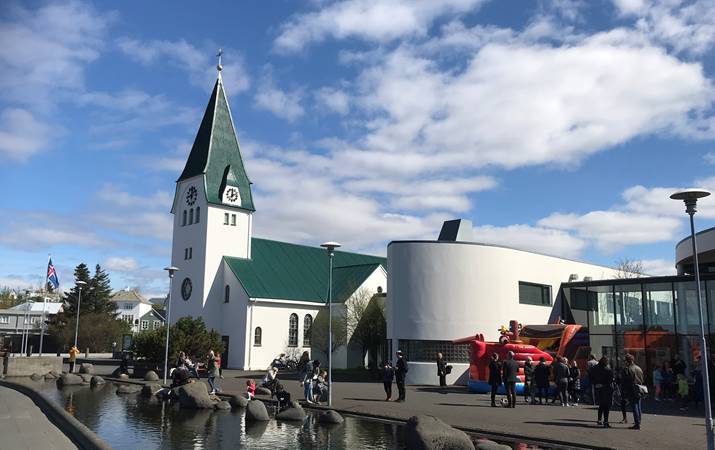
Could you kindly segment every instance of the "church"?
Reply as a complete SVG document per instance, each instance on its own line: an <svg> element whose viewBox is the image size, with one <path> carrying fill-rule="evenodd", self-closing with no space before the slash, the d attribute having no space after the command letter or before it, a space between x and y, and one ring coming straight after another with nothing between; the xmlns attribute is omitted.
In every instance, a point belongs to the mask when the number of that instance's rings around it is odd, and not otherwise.
<svg viewBox="0 0 715 450"><path fill-rule="evenodd" d="M314 320L327 314L329 258L326 249L253 237L253 215L256 211L250 181L242 158L234 124L218 64L218 76L186 164L176 183L175 194L171 211L173 215L172 265L179 269L172 283L171 298L172 323L185 316L202 317L207 326L220 332L225 347L221 362L225 367L248 370L263 370L280 353L297 356L306 350L326 364L327 356L314 343L314 330L325 336L327 331L314 329ZM346 305L358 295L369 295L372 301L383 301L387 278L385 258L336 250L333 262L333 316L346 321ZM344 344L333 350L333 366L337 368L364 366L365 357L359 345L353 345L347 335ZM327 327L329 321L323 320L315 323Z"/></svg>

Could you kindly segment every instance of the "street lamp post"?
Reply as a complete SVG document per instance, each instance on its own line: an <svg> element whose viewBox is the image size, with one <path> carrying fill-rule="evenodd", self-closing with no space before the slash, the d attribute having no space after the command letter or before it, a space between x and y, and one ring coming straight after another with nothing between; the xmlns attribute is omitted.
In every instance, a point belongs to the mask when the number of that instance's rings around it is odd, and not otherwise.
<svg viewBox="0 0 715 450"><path fill-rule="evenodd" d="M170 317L171 296L173 285L173 281L174 275L179 269L173 266L164 268L164 270L168 271L170 285L169 286L169 293L167 299L166 328L165 356L165 360L163 378L163 382L165 386L167 382L168 366L169 339Z"/></svg>
<svg viewBox="0 0 715 450"><path fill-rule="evenodd" d="M705 408L707 448L710 450L715 450L715 440L713 434L713 422L710 397L709 372L708 367L709 355L707 351L705 332L703 305L700 280L698 256L694 223L694 216L698 199L709 196L710 192L704 190L694 189L689 189L672 194L670 198L676 200L683 200L686 207L686 212L689 216L690 221L691 237L693 256L694 272L698 301L698 309L700 324L701 352L701 356L700 360L702 368L703 378L703 388Z"/></svg>
<svg viewBox="0 0 715 450"><path fill-rule="evenodd" d="M82 280L76 282L78 289L78 299L76 317L76 321L74 341L74 347L77 347L78 335L79 316L80 314L81 300L82 288L88 284Z"/></svg>
<svg viewBox="0 0 715 450"><path fill-rule="evenodd" d="M328 406L332 407L332 394L334 386L332 376L332 274L334 251L342 245L336 242L335 242L327 242L320 245L322 247L327 249L329 257L329 267L328 290L329 327L328 342L328 378L330 385L328 392Z"/></svg>
<svg viewBox="0 0 715 450"><path fill-rule="evenodd" d="M26 289L25 294L25 306L23 316L23 322L22 335L20 352L21 356L25 356L25 349L27 336L26 332L27 318L28 313L27 312L30 300L30 296L29 295L30 291Z"/></svg>

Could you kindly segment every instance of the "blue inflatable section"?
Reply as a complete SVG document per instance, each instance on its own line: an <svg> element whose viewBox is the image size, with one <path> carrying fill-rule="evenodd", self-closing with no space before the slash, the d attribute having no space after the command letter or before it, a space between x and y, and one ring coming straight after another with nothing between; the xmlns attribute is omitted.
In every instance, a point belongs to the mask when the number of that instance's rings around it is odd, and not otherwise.
<svg viewBox="0 0 715 450"><path fill-rule="evenodd" d="M469 380L467 385L469 393L475 393L482 394L491 393L491 385L485 381L481 381ZM517 395L523 395L524 391L524 383L516 383L516 391ZM502 383L497 390L497 394L504 395L506 394L504 385ZM555 385L551 384L549 388L548 395L553 396L556 389Z"/></svg>

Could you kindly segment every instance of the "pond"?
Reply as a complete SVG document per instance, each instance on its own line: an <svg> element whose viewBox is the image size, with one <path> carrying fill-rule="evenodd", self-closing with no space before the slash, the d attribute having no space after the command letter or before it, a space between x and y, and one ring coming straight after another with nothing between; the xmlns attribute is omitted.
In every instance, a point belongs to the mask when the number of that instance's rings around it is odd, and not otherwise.
<svg viewBox="0 0 715 450"><path fill-rule="evenodd" d="M117 450L128 449L233 449L237 448L256 449L305 449L328 448L337 450L370 448L375 449L387 449L404 448L403 425L396 423L375 421L346 416L344 424L338 425L317 424L317 415L306 409L309 417L302 423L281 422L274 420L264 423L246 423L243 408L231 411L193 410L180 409L177 402L161 401L155 398L147 399L138 394L116 395L116 385L110 383L94 388L86 386L69 386L59 389L53 383L47 382L32 385L50 400L58 404ZM512 444L512 448L526 448L523 444Z"/></svg>

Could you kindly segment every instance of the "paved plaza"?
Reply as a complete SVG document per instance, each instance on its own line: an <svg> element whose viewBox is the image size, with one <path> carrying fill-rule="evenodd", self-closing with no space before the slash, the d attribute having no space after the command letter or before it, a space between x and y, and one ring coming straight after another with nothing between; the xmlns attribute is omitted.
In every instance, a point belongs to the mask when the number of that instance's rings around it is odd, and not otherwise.
<svg viewBox="0 0 715 450"><path fill-rule="evenodd" d="M57 428L45 415L39 407L29 398L23 394L10 388L0 386L0 448L19 450L30 450L39 449L62 450L77 449L70 439Z"/></svg>

